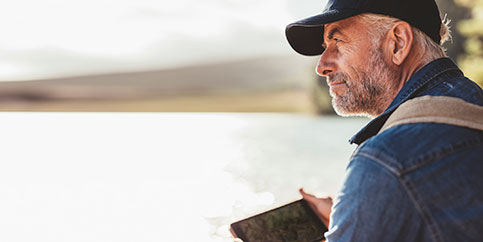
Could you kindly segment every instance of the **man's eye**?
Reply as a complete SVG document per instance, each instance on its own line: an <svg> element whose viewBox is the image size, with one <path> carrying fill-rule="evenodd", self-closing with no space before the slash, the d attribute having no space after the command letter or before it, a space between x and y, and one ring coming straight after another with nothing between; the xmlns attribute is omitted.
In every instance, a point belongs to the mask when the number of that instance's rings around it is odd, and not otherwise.
<svg viewBox="0 0 483 242"><path fill-rule="evenodd" d="M337 38L333 38L335 42L340 42L341 40Z"/></svg>

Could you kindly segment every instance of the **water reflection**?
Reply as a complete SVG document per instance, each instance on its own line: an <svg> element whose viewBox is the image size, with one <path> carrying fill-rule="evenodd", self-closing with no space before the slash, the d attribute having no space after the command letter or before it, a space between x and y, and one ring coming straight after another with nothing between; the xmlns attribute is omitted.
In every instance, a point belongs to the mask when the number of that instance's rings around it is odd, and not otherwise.
<svg viewBox="0 0 483 242"><path fill-rule="evenodd" d="M200 114L196 113L134 114L54 114L7 114L0 114L2 158L0 167L0 241L60 241L229 241L228 224L257 212L298 199L297 188L303 186L314 192L320 191L335 192L342 177L347 160L353 148L345 142L367 120L331 118L282 114Z"/></svg>

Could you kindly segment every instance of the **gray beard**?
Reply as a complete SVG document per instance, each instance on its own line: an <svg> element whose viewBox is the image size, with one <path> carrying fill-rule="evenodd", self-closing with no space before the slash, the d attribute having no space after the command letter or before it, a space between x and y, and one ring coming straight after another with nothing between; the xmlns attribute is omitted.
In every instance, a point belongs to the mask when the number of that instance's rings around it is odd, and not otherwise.
<svg viewBox="0 0 483 242"><path fill-rule="evenodd" d="M353 67L353 72L359 74L356 80L346 81L350 79L348 75L340 72L330 78L334 80L344 80L347 87L348 92L340 96L331 93L332 98L332 104L338 115L345 116L362 116L375 117L383 113L384 111L397 94L396 75L390 68L388 64L384 60L381 52L374 47L371 51L371 58L363 70L358 70Z"/></svg>

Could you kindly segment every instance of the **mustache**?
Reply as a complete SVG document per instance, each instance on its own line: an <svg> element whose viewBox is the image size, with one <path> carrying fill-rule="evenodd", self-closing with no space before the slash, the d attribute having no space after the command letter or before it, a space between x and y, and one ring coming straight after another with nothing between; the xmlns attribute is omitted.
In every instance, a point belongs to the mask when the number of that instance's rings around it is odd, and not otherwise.
<svg viewBox="0 0 483 242"><path fill-rule="evenodd" d="M348 84L349 76L346 74L342 72L338 72L338 73L331 75L327 76L326 81L328 85L332 84L333 83L344 82L347 86Z"/></svg>

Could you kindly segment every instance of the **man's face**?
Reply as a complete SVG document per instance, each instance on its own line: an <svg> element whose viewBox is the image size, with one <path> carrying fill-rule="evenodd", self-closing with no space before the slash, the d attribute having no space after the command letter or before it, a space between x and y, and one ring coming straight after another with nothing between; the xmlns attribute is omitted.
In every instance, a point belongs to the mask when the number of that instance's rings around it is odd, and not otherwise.
<svg viewBox="0 0 483 242"><path fill-rule="evenodd" d="M325 25L324 36L324 46L326 49L320 58L316 71L319 75L327 77L327 81L330 88L330 93L333 98L332 103L337 113L343 116L360 115L374 117L379 115L384 111L395 96L398 90L396 83L397 71L384 58L381 44L383 39L374 41L375 37L370 34L368 27L364 25L358 17L353 17Z"/></svg>

